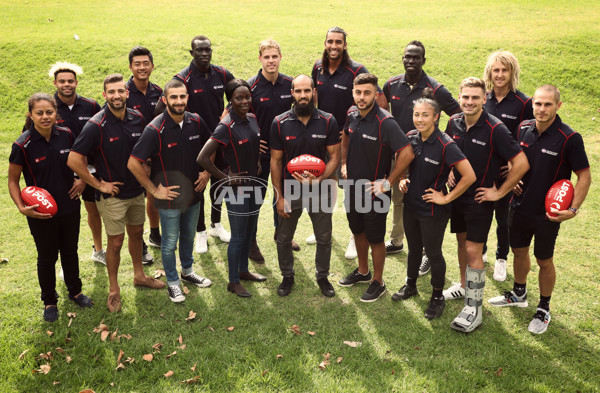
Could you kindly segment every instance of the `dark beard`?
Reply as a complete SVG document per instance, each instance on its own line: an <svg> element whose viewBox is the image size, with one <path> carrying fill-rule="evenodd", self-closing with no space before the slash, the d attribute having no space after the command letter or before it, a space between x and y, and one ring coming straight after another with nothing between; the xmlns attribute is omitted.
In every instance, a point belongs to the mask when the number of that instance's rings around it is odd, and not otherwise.
<svg viewBox="0 0 600 393"><path fill-rule="evenodd" d="M294 113L299 117L304 117L311 116L315 108L313 99L308 102L310 103L304 104L299 104L299 103L295 101L294 104Z"/></svg>

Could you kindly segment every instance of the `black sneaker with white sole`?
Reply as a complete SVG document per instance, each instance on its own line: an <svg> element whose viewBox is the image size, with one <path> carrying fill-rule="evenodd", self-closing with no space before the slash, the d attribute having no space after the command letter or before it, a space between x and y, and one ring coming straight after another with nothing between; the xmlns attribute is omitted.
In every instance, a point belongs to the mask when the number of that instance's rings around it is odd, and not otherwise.
<svg viewBox="0 0 600 393"><path fill-rule="evenodd" d="M156 234L156 236L153 236L153 234L150 234L148 240L148 244L153 247L157 248L161 248L161 236L160 234Z"/></svg>
<svg viewBox="0 0 600 393"><path fill-rule="evenodd" d="M366 291L361 297L360 300L363 302L373 302L379 299L386 291L385 284L380 284L377 280L373 280Z"/></svg>
<svg viewBox="0 0 600 393"><path fill-rule="evenodd" d="M142 262L145 266L154 262L154 259L152 253L149 252L147 244L144 241L143 243L142 258Z"/></svg>
<svg viewBox="0 0 600 393"><path fill-rule="evenodd" d="M194 272L191 273L187 275L185 275L181 274L181 279L187 282L195 285L201 288L209 287L212 283L210 279L202 277Z"/></svg>
<svg viewBox="0 0 600 393"><path fill-rule="evenodd" d="M175 303L179 303L185 301L185 297L180 286L178 285L174 285L172 286L168 286L168 294L171 301Z"/></svg>
<svg viewBox="0 0 600 393"><path fill-rule="evenodd" d="M339 286L349 287L355 284L360 283L369 283L371 280L371 273L370 271L363 275L359 272L357 267L355 270L345 277L338 281Z"/></svg>
<svg viewBox="0 0 600 393"><path fill-rule="evenodd" d="M431 263L429 259L426 255L423 255L421 265L420 263L419 272L419 276L422 276L428 274L431 269Z"/></svg>

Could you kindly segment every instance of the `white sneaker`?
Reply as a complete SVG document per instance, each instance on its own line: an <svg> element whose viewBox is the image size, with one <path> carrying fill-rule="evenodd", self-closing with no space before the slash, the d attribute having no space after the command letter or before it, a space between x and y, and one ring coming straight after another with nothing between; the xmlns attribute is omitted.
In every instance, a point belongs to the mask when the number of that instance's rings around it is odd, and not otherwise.
<svg viewBox="0 0 600 393"><path fill-rule="evenodd" d="M222 242L229 243L231 238L231 234L224 229L221 224L222 223L218 223L214 224L211 224L211 225L209 229L208 234L214 237L218 237Z"/></svg>
<svg viewBox="0 0 600 393"><path fill-rule="evenodd" d="M208 247L207 242L208 236L206 231L200 231L202 232L197 232L195 238L195 252L201 254L205 253L208 251Z"/></svg>
<svg viewBox="0 0 600 393"><path fill-rule="evenodd" d="M306 243L312 245L313 245L317 243L316 238L314 234L314 233L307 237L306 239Z"/></svg>
<svg viewBox="0 0 600 393"><path fill-rule="evenodd" d="M549 312L541 308L537 308L536 313L530 323L528 327L528 331L535 334L541 334L545 332L551 319L551 316Z"/></svg>
<svg viewBox="0 0 600 393"><path fill-rule="evenodd" d="M345 258L348 259L353 259L357 257L357 252L355 243L354 238L354 236L351 236L350 239L347 249L345 253Z"/></svg>
<svg viewBox="0 0 600 393"><path fill-rule="evenodd" d="M453 283L453 285L447 289L443 291L443 295L446 301L447 300L456 300L464 298L465 294L465 288L461 287L461 283Z"/></svg>
<svg viewBox="0 0 600 393"><path fill-rule="evenodd" d="M106 265L106 254L104 250L94 251L96 250L94 250L91 256L91 260L98 263L105 265Z"/></svg>
<svg viewBox="0 0 600 393"><path fill-rule="evenodd" d="M506 273L507 261L504 259L497 259L495 263L494 273L493 274L493 278L494 280L502 282L506 280L507 272Z"/></svg>

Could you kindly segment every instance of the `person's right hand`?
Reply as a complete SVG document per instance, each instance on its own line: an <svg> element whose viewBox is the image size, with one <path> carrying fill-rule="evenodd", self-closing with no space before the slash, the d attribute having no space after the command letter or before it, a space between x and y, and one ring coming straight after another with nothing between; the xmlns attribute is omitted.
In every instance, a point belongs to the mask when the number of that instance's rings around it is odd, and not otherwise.
<svg viewBox="0 0 600 393"><path fill-rule="evenodd" d="M35 205L27 206L23 206L23 208L19 208L20 213L24 215L32 218L41 219L47 219L52 218L52 215L45 213L41 213L35 210L35 209L39 207L39 203Z"/></svg>
<svg viewBox="0 0 600 393"><path fill-rule="evenodd" d="M100 180L100 186L98 189L101 193L108 194L112 196L114 196L118 194L120 190L118 186L119 186L124 184L121 182L107 182L101 179Z"/></svg>

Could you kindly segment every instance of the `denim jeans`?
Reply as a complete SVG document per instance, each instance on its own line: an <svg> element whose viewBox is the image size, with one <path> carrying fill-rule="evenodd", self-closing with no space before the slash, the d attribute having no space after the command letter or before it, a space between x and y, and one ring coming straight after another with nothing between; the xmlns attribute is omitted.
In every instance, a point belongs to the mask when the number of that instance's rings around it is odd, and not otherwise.
<svg viewBox="0 0 600 393"><path fill-rule="evenodd" d="M161 249L161 253L162 261L166 276L168 285L179 285L180 279L177 273L175 252L179 239L179 254L182 270L182 274L186 275L193 272L193 251L195 232L199 214L199 202L185 209L158 209L160 217L161 230L162 234Z"/></svg>
<svg viewBox="0 0 600 393"><path fill-rule="evenodd" d="M227 252L229 269L229 282L234 283L239 283L239 272L248 272L248 258L251 242L256 236L257 225L259 209L260 207L252 197L247 197L232 201L226 200L228 216L231 230L231 239L229 243Z"/></svg>

